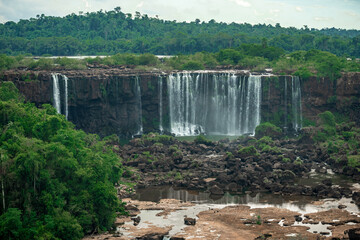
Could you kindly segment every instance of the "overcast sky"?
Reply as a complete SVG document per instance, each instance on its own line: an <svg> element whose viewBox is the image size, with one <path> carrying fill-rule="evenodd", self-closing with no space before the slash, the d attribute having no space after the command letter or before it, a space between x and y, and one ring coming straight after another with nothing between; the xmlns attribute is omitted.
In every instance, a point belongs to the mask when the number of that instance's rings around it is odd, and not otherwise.
<svg viewBox="0 0 360 240"><path fill-rule="evenodd" d="M300 28L307 24L309 28L319 28L332 27L348 29L356 29L360 30L360 0L0 0L0 22L13 21L17 22L20 19L27 19L34 17L38 14L42 14L54 16L63 16L73 13L97 11L101 9L108 11L120 6L123 12L133 14L137 11L150 16L158 16L162 19L182 21L194 21L197 17L202 21L207 21L214 19L218 22L229 22L243 23L245 22L253 24L262 23L275 25L277 22L286 27L291 26Z"/></svg>

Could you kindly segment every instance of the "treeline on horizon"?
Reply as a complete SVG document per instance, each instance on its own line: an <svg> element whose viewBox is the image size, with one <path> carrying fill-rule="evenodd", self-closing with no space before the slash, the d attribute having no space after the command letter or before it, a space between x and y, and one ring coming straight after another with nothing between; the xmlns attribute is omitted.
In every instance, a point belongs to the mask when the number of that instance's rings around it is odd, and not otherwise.
<svg viewBox="0 0 360 240"><path fill-rule="evenodd" d="M72 55L112 55L118 53L149 53L161 55L189 54L202 51L215 52L225 48L235 48L244 44L261 43L265 39L268 45L284 49L288 53L295 51L316 49L330 52L338 56L353 57L360 57L360 30L346 30L333 28L318 30L305 26L301 29L291 27L285 28L277 24L275 26L263 24L252 25L247 23L242 24L218 22L214 20L203 22L197 19L189 23L164 20L136 12L135 15L122 13L120 6L111 11L100 11L82 14L72 14L62 17L46 16L42 14L27 20L21 20L17 23L10 21L0 25L0 53L11 55L27 54L38 55L48 54L61 56Z"/></svg>

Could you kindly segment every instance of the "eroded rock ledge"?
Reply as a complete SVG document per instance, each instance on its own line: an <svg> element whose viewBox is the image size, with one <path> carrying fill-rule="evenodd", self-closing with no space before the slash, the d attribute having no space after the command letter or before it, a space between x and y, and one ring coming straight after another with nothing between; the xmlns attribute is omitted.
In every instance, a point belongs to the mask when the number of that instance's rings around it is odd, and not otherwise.
<svg viewBox="0 0 360 240"><path fill-rule="evenodd" d="M79 128L91 133L96 133L102 136L116 134L127 138L133 135L137 128L136 123L139 118L134 81L138 76L140 80L141 92L143 126L145 132L158 131L159 117L159 95L158 88L159 76L165 77L170 73L157 70L151 71L136 71L132 69L118 69L114 68L104 69L98 68L83 70L59 70L58 73L65 75L69 78L69 95L68 99L69 111L69 119ZM347 73L332 83L329 79L312 77L306 80L301 80L303 115L305 119L314 120L317 114L326 110L337 111L348 116L359 124L360 114L360 73ZM53 102L52 71L35 71L13 70L0 73L0 79L4 81L13 81L25 96L26 100L39 105ZM261 118L266 121L275 116L279 115L283 109L283 84L281 83L286 76L274 76L272 78L264 77L267 85L263 87L261 111ZM163 87L164 119L166 118L168 108L167 103L166 86ZM244 75L250 73L237 70L236 74Z"/></svg>

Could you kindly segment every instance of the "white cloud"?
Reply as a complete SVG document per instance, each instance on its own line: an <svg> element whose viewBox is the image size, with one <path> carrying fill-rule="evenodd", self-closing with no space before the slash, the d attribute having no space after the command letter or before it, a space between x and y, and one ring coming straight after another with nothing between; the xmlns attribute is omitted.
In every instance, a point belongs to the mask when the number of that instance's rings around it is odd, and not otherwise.
<svg viewBox="0 0 360 240"><path fill-rule="evenodd" d="M138 4L137 4L136 8L140 8L143 7L144 3L144 1L142 1Z"/></svg>
<svg viewBox="0 0 360 240"><path fill-rule="evenodd" d="M87 0L83 0L84 4L85 2L85 7L88 8L90 7L89 2Z"/></svg>
<svg viewBox="0 0 360 240"><path fill-rule="evenodd" d="M278 13L281 11L278 9L272 9L268 12L271 12L269 13L275 16L278 16Z"/></svg>
<svg viewBox="0 0 360 240"><path fill-rule="evenodd" d="M295 8L297 12L303 12L303 8L299 6L295 6L297 7Z"/></svg>
<svg viewBox="0 0 360 240"><path fill-rule="evenodd" d="M260 16L264 15L264 14L260 12L255 9L254 8L253 12L255 16Z"/></svg>
<svg viewBox="0 0 360 240"><path fill-rule="evenodd" d="M276 21L272 18L266 18L264 19L268 22L275 23Z"/></svg>
<svg viewBox="0 0 360 240"><path fill-rule="evenodd" d="M345 11L344 13L349 16L354 17L356 17L360 15L355 12L351 11Z"/></svg>
<svg viewBox="0 0 360 240"><path fill-rule="evenodd" d="M244 0L231 0L229 1L234 2L238 5L244 7L251 7L251 4L248 2Z"/></svg>
<svg viewBox="0 0 360 240"><path fill-rule="evenodd" d="M332 20L332 18L324 17L314 17L314 20L317 21L328 21Z"/></svg>

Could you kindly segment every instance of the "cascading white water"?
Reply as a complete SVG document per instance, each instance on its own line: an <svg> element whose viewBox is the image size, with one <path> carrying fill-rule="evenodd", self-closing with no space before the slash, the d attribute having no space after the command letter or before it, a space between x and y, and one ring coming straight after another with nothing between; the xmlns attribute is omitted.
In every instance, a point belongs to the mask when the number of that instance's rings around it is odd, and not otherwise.
<svg viewBox="0 0 360 240"><path fill-rule="evenodd" d="M68 78L64 75L63 75L65 90L65 97L64 95L65 101L64 101L65 103L65 115L67 120L68 118Z"/></svg>
<svg viewBox="0 0 360 240"><path fill-rule="evenodd" d="M299 77L295 76L295 78L293 75L292 80L292 110L293 116L292 121L293 129L296 131L300 130L302 127L302 114L301 95L301 89Z"/></svg>
<svg viewBox="0 0 360 240"><path fill-rule="evenodd" d="M238 77L230 73L193 73L183 72L169 75L167 83L168 85L170 116L170 124L171 132L179 136L196 135L205 132L209 134L228 135L254 134L256 126L260 124L261 83L261 76Z"/></svg>
<svg viewBox="0 0 360 240"><path fill-rule="evenodd" d="M52 73L53 85L53 104L58 113L61 114L61 107L60 96L59 79L58 74Z"/></svg>
<svg viewBox="0 0 360 240"><path fill-rule="evenodd" d="M287 87L287 78L285 78L284 81L284 106L285 110L284 113L285 111L284 118L284 124L285 128L284 128L286 132L288 126L287 125L287 120L288 116L287 111L287 90L288 92Z"/></svg>
<svg viewBox="0 0 360 240"><path fill-rule="evenodd" d="M162 93L163 89L163 80L161 76L159 76L158 88L159 94L159 129L160 133L162 133L164 129L163 128L163 91Z"/></svg>
<svg viewBox="0 0 360 240"><path fill-rule="evenodd" d="M138 122L138 133L137 131L136 135L140 135L143 134L142 114L142 106L141 93L140 80L138 76L136 76L135 81L135 89L136 97L138 104L138 111L139 115Z"/></svg>
<svg viewBox="0 0 360 240"><path fill-rule="evenodd" d="M56 73L52 73L53 85L53 104L55 108L59 114L64 114L66 117L67 120L68 116L68 78L64 75L63 75ZM60 80L63 80L64 82L64 89L63 98L61 97L62 95L60 89L60 84L61 84ZM62 112L62 110L62 106L64 106L64 108ZM63 100L64 105L62 103L62 98Z"/></svg>

